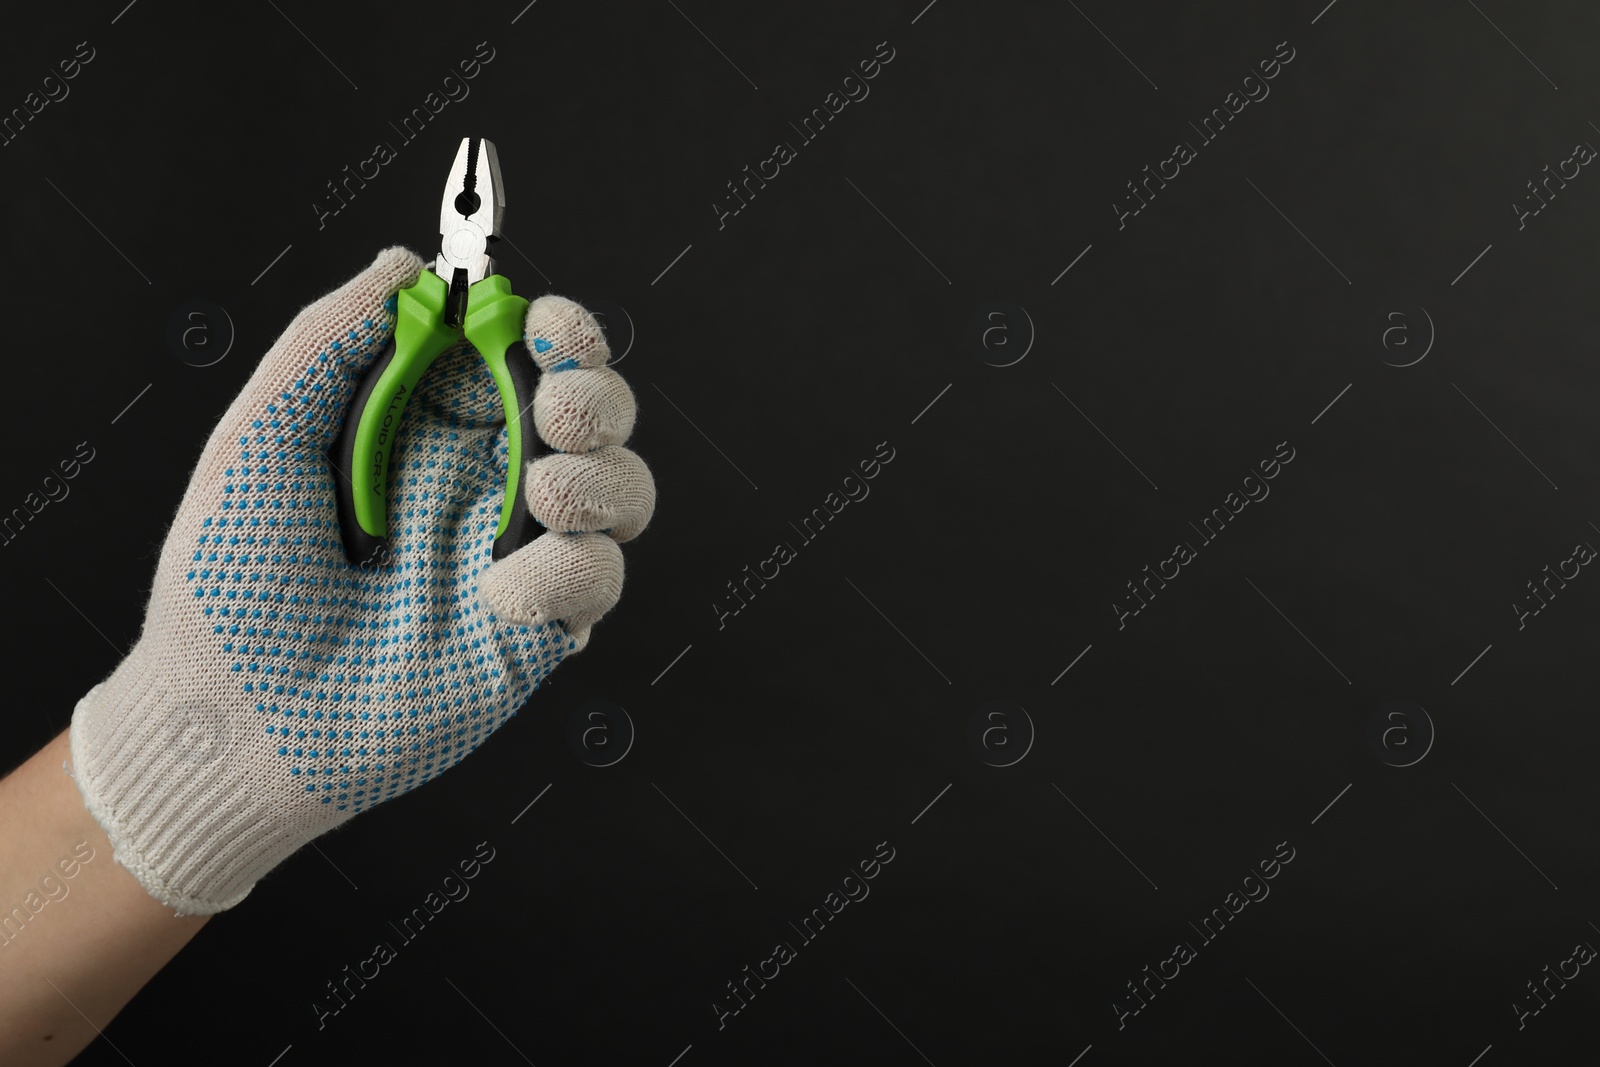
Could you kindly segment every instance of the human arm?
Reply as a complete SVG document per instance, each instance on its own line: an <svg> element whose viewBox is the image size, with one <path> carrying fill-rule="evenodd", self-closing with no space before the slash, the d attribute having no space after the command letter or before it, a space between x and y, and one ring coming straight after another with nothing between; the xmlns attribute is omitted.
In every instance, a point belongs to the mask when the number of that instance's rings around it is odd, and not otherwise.
<svg viewBox="0 0 1600 1067"><path fill-rule="evenodd" d="M455 346L420 382L393 441L392 563L372 568L351 564L342 548L329 449L361 380L393 335L396 291L416 282L423 263L405 249L388 249L351 282L302 311L261 362L208 441L163 545L140 640L113 673L78 702L71 727L0 787L0 887L23 894L82 841L85 850L61 903L46 903L10 947L0 947L0 1053L64 1063L216 912L237 905L264 874L314 837L452 767L520 709L548 671L582 646L622 591L621 543L643 530L654 507L654 484L640 459L621 445L634 425L634 396L611 369L604 333L587 311L560 297L542 296L526 311L527 348L542 370L533 404L534 425L550 452L525 467L524 498L543 533L503 559L490 558L508 456L504 410L485 362L468 346Z"/></svg>
<svg viewBox="0 0 1600 1067"><path fill-rule="evenodd" d="M70 755L65 731L0 782L0 1014L0 1063L22 1067L42 1067L66 1062L99 1036L99 1031L205 924L210 916L177 916L147 893L131 874L113 860L111 843L85 807L77 786L63 768Z"/></svg>

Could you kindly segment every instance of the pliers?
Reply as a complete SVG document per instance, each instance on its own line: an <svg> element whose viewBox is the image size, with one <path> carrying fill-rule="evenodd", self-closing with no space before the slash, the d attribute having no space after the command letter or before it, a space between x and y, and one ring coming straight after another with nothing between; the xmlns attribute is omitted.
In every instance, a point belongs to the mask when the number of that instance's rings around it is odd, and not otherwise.
<svg viewBox="0 0 1600 1067"><path fill-rule="evenodd" d="M504 193L496 149L487 139L463 138L446 184L440 215L440 250L433 270L423 269L415 285L398 292L393 340L371 367L356 392L339 438L329 451L335 473L340 523L347 559L363 567L385 567L391 562L386 514L398 427L418 383L435 359L465 337L488 364L503 403L509 446L508 474L491 557L498 560L522 546L531 523L520 486L525 452L536 441L531 414L535 364L523 344L524 319L530 301L512 294L509 280L494 272L492 252L500 234L504 209Z"/></svg>

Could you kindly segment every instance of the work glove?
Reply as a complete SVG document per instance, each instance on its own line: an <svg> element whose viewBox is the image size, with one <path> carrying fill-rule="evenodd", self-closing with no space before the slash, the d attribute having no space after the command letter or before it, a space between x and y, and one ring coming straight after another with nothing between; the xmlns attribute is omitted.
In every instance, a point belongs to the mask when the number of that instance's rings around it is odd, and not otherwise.
<svg viewBox="0 0 1600 1067"><path fill-rule="evenodd" d="M459 762L518 709L559 661L587 644L593 624L619 600L624 575L619 543L639 534L651 517L656 491L645 463L623 446L635 421L634 395L611 368L605 335L589 312L562 297L542 296L527 310L525 344L542 369L533 404L536 430L554 452L527 465L523 485L530 512L547 530L499 562L490 558L504 491L508 450L502 403L484 360L465 342L440 357L422 380L397 432L388 505L391 565L361 568L345 559L329 453L363 373L393 335L397 290L414 284L424 263L410 251L391 247L349 283L303 310L276 342L210 437L163 545L140 639L116 670L78 703L70 727L71 772L121 864L155 897L181 914L209 914L235 906L261 877L305 843L376 804L411 790Z"/></svg>

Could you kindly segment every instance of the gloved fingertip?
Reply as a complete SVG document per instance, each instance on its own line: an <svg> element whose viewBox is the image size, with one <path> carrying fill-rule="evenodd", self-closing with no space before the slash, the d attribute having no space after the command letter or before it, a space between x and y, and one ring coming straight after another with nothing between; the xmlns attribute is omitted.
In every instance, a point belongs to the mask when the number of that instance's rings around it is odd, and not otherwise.
<svg viewBox="0 0 1600 1067"><path fill-rule="evenodd" d="M600 534L567 534L548 530L534 541L489 567L481 592L484 601L497 618L520 625L545 625L559 621L580 647L588 641L588 630L620 600L624 574L621 550L611 538Z"/></svg>
<svg viewBox="0 0 1600 1067"><path fill-rule="evenodd" d="M549 446L563 453L589 452L606 446L624 444L633 430L637 408L633 393L621 376L608 367L594 367L567 373L553 373L542 376L535 393L533 412L535 427L540 436Z"/></svg>
<svg viewBox="0 0 1600 1067"><path fill-rule="evenodd" d="M614 541L629 541L643 531L653 514L656 498L655 484L649 468L637 454L623 446L608 446L589 452L543 456L528 466L524 480L524 494L530 514L548 529L575 532L607 532Z"/></svg>
<svg viewBox="0 0 1600 1067"><path fill-rule="evenodd" d="M529 351L543 371L558 372L572 369L602 367L610 361L610 349L603 329L593 315L579 304L565 297L549 294L532 301L528 309L525 320L525 340Z"/></svg>

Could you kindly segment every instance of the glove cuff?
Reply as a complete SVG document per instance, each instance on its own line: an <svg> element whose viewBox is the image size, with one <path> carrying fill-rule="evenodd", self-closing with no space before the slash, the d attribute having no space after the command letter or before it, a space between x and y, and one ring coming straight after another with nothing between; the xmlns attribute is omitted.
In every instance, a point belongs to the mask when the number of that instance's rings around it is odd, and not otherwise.
<svg viewBox="0 0 1600 1067"><path fill-rule="evenodd" d="M183 915L212 914L233 907L245 898L257 880L306 842L285 824L262 783L251 783L243 739L222 709L189 707L170 693L136 647L109 679L90 690L76 705L69 732L73 776L86 806L111 841L115 857L151 896Z"/></svg>

